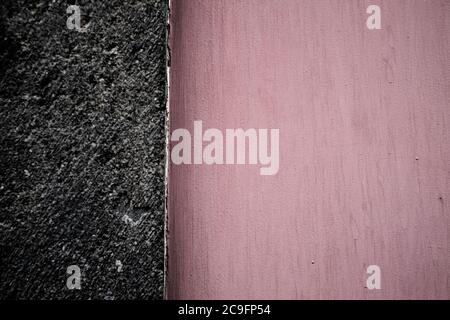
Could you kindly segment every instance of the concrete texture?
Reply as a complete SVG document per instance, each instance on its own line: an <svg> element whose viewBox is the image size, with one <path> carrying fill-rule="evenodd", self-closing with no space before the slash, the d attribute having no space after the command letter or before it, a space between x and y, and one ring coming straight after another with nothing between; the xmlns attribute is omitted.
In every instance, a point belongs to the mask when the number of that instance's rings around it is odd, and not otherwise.
<svg viewBox="0 0 450 320"><path fill-rule="evenodd" d="M450 298L450 8L450 2L441 0L350 1L312 0L174 0L171 12L171 130L186 128L192 132L193 120L202 120L204 128L280 128L280 170L276 176L259 176L259 166L213 165L170 165L169 196L169 298L225 298L352 299ZM371 31L366 28L366 8L372 4L380 5L382 12L382 29ZM369 264L381 267L381 290L368 290L365 286Z"/></svg>
<svg viewBox="0 0 450 320"><path fill-rule="evenodd" d="M134 1L113 0L103 1L47 1L3 0L0 4L0 211L0 299L21 299L159 299L163 297L164 263L164 221L165 95L167 3L162 0ZM66 29L66 10L69 4L81 5L82 25L89 24L88 32L82 33ZM81 268L81 290L66 289L66 267L75 264Z"/></svg>

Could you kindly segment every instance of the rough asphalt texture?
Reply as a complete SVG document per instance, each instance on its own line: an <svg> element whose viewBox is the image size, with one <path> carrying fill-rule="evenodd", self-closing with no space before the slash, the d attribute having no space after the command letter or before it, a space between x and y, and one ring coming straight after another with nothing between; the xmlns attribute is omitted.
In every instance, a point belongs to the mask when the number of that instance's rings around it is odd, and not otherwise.
<svg viewBox="0 0 450 320"><path fill-rule="evenodd" d="M164 263L164 214L166 43L167 2L163 0L42 1L16 0L1 0L0 5L0 211L0 299L161 299L163 295ZM66 29L67 8L70 3L81 6L82 26L89 24L86 34ZM78 265L82 271L81 290L67 290L68 265Z"/></svg>

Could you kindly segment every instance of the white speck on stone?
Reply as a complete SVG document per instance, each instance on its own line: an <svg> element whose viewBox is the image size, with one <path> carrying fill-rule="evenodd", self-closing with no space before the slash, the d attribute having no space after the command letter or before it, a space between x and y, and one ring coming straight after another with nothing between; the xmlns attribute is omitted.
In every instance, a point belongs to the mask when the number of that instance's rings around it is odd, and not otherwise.
<svg viewBox="0 0 450 320"><path fill-rule="evenodd" d="M117 272L119 272L119 274L122 270L123 265L121 261L119 260L117 260L116 259L115 264L117 267Z"/></svg>
<svg viewBox="0 0 450 320"><path fill-rule="evenodd" d="M122 217L122 221L126 223L126 224L130 224L130 225L134 226L135 222L126 214L125 213Z"/></svg>

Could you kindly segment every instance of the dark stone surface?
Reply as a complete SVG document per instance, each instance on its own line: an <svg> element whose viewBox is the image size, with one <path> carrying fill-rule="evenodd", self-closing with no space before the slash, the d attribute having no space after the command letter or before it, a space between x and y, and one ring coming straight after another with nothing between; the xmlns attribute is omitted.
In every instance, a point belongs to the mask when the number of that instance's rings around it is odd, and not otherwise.
<svg viewBox="0 0 450 320"><path fill-rule="evenodd" d="M165 72L167 3L163 0L134 1L130 0L74 1L57 1L1 0L0 5L0 117L1 121L0 142L0 299L18 299L160 299L163 295L164 263L164 242ZM89 23L88 32L84 33L66 29L68 3L81 6L82 25ZM66 286L66 268L73 264L78 265L82 271L81 290L68 290ZM118 260L122 265L122 270L115 264Z"/></svg>

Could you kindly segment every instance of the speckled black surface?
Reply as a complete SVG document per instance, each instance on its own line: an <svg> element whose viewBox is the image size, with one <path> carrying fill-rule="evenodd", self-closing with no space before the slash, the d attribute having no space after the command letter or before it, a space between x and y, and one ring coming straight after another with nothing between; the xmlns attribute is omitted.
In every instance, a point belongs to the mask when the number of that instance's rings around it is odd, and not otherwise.
<svg viewBox="0 0 450 320"><path fill-rule="evenodd" d="M164 190L166 34L167 4L164 0L41 1L17 0L1 0L0 5L0 122L0 299L161 299L163 295L164 263ZM66 29L67 5L76 3L81 6L82 25L89 23L88 32L82 33ZM67 266L77 264L82 271L81 290L66 289Z"/></svg>

